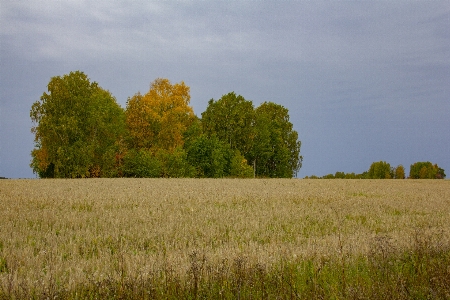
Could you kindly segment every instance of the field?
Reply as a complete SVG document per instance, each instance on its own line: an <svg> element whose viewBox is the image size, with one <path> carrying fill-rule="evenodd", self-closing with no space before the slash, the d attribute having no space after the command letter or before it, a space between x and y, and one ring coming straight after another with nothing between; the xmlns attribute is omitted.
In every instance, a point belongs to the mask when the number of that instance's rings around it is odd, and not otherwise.
<svg viewBox="0 0 450 300"><path fill-rule="evenodd" d="M0 299L83 299L87 298L136 299L220 298L225 299L346 299L450 299L450 180L394 180L200 179L81 179L77 180L0 180Z"/></svg>

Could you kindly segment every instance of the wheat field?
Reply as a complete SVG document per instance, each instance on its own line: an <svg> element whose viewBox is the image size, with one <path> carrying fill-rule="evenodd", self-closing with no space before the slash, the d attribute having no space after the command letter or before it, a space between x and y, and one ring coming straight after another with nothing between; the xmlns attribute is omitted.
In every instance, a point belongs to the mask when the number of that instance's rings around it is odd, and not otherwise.
<svg viewBox="0 0 450 300"><path fill-rule="evenodd" d="M0 297L11 298L24 296L37 299L54 296L66 297L81 286L92 286L104 282L143 282L148 278L159 278L159 283L175 277L179 286L195 284L195 295L197 295L199 276L231 272L241 265L256 267L266 271L283 261L311 260L324 263L335 258L344 262L359 257L369 257L376 248L388 252L408 251L417 245L419 239L439 249L449 249L450 241L450 180L310 180L288 179L91 179L66 180L0 180Z"/></svg>

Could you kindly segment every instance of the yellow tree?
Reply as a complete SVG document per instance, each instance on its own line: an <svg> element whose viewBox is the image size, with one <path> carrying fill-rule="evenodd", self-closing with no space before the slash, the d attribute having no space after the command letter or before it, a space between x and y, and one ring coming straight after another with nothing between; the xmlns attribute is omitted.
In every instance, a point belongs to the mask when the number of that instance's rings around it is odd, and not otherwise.
<svg viewBox="0 0 450 300"><path fill-rule="evenodd" d="M174 149L183 145L183 134L194 120L195 116L192 107L189 106L190 98L190 88L183 83L185 82L177 83L172 85L168 79L163 79L159 78L152 82L149 92L144 95L138 93L127 100L126 121L130 137L130 147L137 149L147 149L153 152L160 150L173 151Z"/></svg>

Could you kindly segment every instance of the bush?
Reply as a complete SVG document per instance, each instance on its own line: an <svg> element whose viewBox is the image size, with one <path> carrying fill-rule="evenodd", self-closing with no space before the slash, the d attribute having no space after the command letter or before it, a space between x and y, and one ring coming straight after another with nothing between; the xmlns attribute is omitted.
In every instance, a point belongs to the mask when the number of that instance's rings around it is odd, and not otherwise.
<svg viewBox="0 0 450 300"><path fill-rule="evenodd" d="M189 164L187 160L187 155L185 151L181 148L176 148L173 152L169 152L164 150L159 150L156 156L158 160L161 164L161 177L172 178L178 178L195 177L196 173L195 167Z"/></svg>
<svg viewBox="0 0 450 300"><path fill-rule="evenodd" d="M144 149L138 150L133 149L126 154L123 159L122 174L126 177L138 177L143 178L160 177L161 171L162 166L160 161L155 157L154 157L150 151Z"/></svg>
<svg viewBox="0 0 450 300"><path fill-rule="evenodd" d="M232 177L239 178L252 178L254 175L253 168L247 164L247 160L242 156L238 150L236 150L234 155L231 160L230 172L230 176Z"/></svg>

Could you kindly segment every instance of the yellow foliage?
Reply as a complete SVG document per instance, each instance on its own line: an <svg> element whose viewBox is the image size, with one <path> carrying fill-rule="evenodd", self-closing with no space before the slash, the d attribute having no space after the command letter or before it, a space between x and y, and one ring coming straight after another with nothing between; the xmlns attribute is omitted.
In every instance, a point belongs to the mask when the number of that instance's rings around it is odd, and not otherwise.
<svg viewBox="0 0 450 300"><path fill-rule="evenodd" d="M162 149L171 151L177 147L183 145L183 134L194 119L194 113L192 107L189 106L190 98L190 88L182 82L172 85L168 79L163 79L159 78L152 83L149 92L144 95L136 94L128 100L127 105L126 120L132 142L132 146L138 148L145 148L155 150Z"/></svg>

